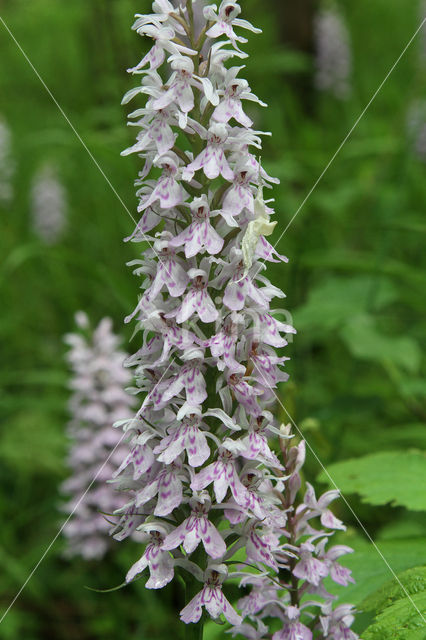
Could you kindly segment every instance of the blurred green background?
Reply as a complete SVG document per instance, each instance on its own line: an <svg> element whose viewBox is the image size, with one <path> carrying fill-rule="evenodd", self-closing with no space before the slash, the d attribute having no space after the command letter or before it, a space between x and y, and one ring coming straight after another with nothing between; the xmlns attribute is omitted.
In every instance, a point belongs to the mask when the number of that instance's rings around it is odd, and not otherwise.
<svg viewBox="0 0 426 640"><path fill-rule="evenodd" d="M421 55L425 32L417 37L342 150L277 246L290 259L289 266L271 265L270 278L287 292L286 306L299 333L287 350L291 380L280 389L283 403L396 572L424 563L426 530L424 497L412 495L421 485L426 416L425 321L426 260L425 245L426 168L407 133L407 119L412 105L426 98L425 63ZM0 119L10 128L13 196L0 203L0 297L1 301L0 444L0 612L5 610L61 526L59 483L65 478L67 374L62 335L73 329L73 313L83 308L95 323L108 314L127 345L131 329L123 326L123 318L135 305L138 283L124 264L137 256L137 246L121 242L133 229L131 218L46 91L4 26L0 21ZM263 34L249 38L246 76L254 92L270 106L255 112L256 128L273 132L265 141L262 157L269 172L282 180L275 192L278 226L273 239L277 239L418 26L420 18L418 0L346 0L336 4L349 30L352 61L351 90L345 101L313 89L312 20L315 2L288 0L244 0L244 17L263 29ZM130 145L135 130L126 128L121 96L134 83L124 70L138 62L147 44L130 29L134 13L149 12L147 0L0 0L0 14L130 211L136 210L133 182L138 168L137 157L120 158L120 151ZM143 590L144 579L120 591L102 594L85 589L117 586L138 553L136 542L119 543L100 563L63 560L63 541L58 539L0 626L0 638L83 640L138 638L146 640L167 638L178 626L176 612L183 605L179 585L170 585L160 593ZM341 600L359 604L392 575L367 538L355 516L341 500L335 510L349 527L341 540L360 550L348 560L358 584L347 589ZM67 197L66 227L56 242L46 243L34 232L31 209L34 176L47 163L54 167ZM314 482L322 468L309 451L305 476ZM420 476L408 479L412 455L419 464ZM209 625L207 638L225 637L223 629ZM361 630L370 618L366 612L357 624ZM362 457L363 461L344 466L341 461Z"/></svg>

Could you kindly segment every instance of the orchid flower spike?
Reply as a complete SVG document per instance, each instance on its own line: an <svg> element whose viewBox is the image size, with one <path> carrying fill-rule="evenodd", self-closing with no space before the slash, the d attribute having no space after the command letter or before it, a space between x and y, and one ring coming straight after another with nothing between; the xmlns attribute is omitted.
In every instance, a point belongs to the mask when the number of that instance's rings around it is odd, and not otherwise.
<svg viewBox="0 0 426 640"><path fill-rule="evenodd" d="M188 594L179 616L185 624L202 625L206 616L227 622L249 638L261 638L271 616L279 619L282 627L275 638L311 638L313 626L329 616L329 629L337 629L344 617L335 621L321 609L326 592L321 583L327 574L343 582L351 579L336 564L340 550L326 549L326 543L338 521L329 516L329 496L324 501L309 493L306 504L296 499L301 486L300 471L304 458L304 443L289 447L289 434L285 433L282 459L278 459L277 435L281 434L273 414L277 385L287 379L282 351L295 328L276 319L271 302L285 295L261 273L267 262L287 262L265 238L273 232L272 210L263 199L263 187L278 181L268 175L256 157L263 133L252 129L252 122L261 103L239 74L242 68L233 64L246 56L239 47L247 41L240 31L260 32L240 16L241 8L237 1L223 0L219 7L189 0L176 12L167 0L155 0L152 14L137 19L138 32L153 39L153 47L132 72L143 79L139 87L128 92L126 100L145 98L142 106L130 115L140 129L136 144L128 150L141 158L141 170L137 182L141 218L130 240L144 243L140 259L131 262L142 281L138 305L126 321L134 320L140 347L127 363L135 368L135 392L141 400L137 416L122 425L131 442L132 454L121 463L116 480L128 496L112 534L121 541L137 530L144 534L140 556L128 573L127 580L143 575L148 588L161 588L179 575L185 580ZM237 605L229 600L228 583L233 568L249 592ZM301 586L291 596L292 583L278 581L277 572L282 570ZM319 614L305 613L304 593L308 593ZM314 530L313 518L320 518L324 529ZM245 563L239 566L236 553L244 553ZM247 104L255 106L249 117L245 112ZM315 638L327 637L320 629Z"/></svg>

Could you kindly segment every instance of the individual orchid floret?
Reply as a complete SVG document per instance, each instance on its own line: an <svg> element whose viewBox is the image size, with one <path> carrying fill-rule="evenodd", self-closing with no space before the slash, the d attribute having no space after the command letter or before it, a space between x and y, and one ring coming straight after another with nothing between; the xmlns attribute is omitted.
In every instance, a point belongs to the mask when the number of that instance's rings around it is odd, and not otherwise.
<svg viewBox="0 0 426 640"><path fill-rule="evenodd" d="M306 483L307 489L304 498L304 502L300 509L303 513L304 508L308 507L310 517L314 517L320 515L320 520L322 525L328 528L345 530L346 528L341 521L337 519L328 507L330 503L340 496L340 492L336 490L332 490L327 492L320 497L318 501L315 496L315 491L310 483Z"/></svg>
<svg viewBox="0 0 426 640"><path fill-rule="evenodd" d="M139 126L142 128L137 137L137 142L132 146L121 153L125 157L131 153L140 153L155 150L161 156L170 151L174 145L176 140L177 134L173 132L170 122L173 122L173 118L167 109L159 110L153 113L147 109L135 110L129 117L136 117L143 116L140 121L130 122L134 126Z"/></svg>
<svg viewBox="0 0 426 640"><path fill-rule="evenodd" d="M271 296L266 297L264 292L255 285L249 274L245 274L245 270L241 250L237 249L231 249L228 258L228 262L222 262L222 267L216 278L211 281L212 286L219 289L225 286L223 301L227 308L233 311L241 311L246 307L248 307L247 298L253 303L267 310Z"/></svg>
<svg viewBox="0 0 426 640"><path fill-rule="evenodd" d="M323 615L320 616L320 621L317 626L317 628L323 636L332 640L358 640L358 637L350 628L355 618L354 614L355 611L352 605L342 604L333 609L329 601L322 606L321 611Z"/></svg>
<svg viewBox="0 0 426 640"><path fill-rule="evenodd" d="M171 67L174 72L168 83L169 88L162 96L155 100L152 106L154 110L164 109L174 102L184 114L190 112L194 107L194 98L191 86L191 82L194 72L194 66L193 62L189 57L177 56L171 61Z"/></svg>
<svg viewBox="0 0 426 640"><path fill-rule="evenodd" d="M206 552L211 558L216 559L220 558L226 553L226 545L222 537L214 525L209 521L208 516L210 505L210 499L207 493L205 496L200 495L200 498L194 498L189 501L189 505L192 509L191 514L186 520L167 536L163 543L162 548L166 550L171 550L182 545L187 554L191 554L198 546L201 541Z"/></svg>
<svg viewBox="0 0 426 640"><path fill-rule="evenodd" d="M253 341L251 344L249 353L253 365L252 378L257 381L258 385L265 387L265 392L270 391L275 388L279 382L287 381L289 375L280 369L288 358L284 357L278 357L272 347L264 346L260 348L257 342Z"/></svg>
<svg viewBox="0 0 426 640"><path fill-rule="evenodd" d="M326 538L321 540L317 547L316 551L319 557L325 562L328 567L331 579L339 585L346 586L350 583L354 583L354 580L349 569L340 565L337 561L338 558L349 553L353 553L353 549L345 545L335 545L325 552L325 547L329 539Z"/></svg>
<svg viewBox="0 0 426 640"><path fill-rule="evenodd" d="M185 200L186 195L182 186L177 180L179 162L177 157L172 151L158 158L156 165L163 169L163 173L157 184L148 198L142 200L138 208L139 211L143 211L158 200L162 209L168 209L180 204Z"/></svg>
<svg viewBox="0 0 426 640"><path fill-rule="evenodd" d="M130 582L139 574L148 568L150 573L150 577L144 586L149 589L158 589L162 588L172 580L174 576L174 571L173 560L169 553L162 548L167 530L160 525L150 525L148 526L142 526L142 530L146 532L145 537L149 540L142 556L131 568L126 575L126 582Z"/></svg>
<svg viewBox="0 0 426 640"><path fill-rule="evenodd" d="M278 571L278 566L274 556L274 551L278 548L279 540L278 536L274 533L269 531L259 523L254 522L249 525L249 532L247 536L246 551L248 560L254 563L262 563L270 567L276 571Z"/></svg>
<svg viewBox="0 0 426 640"><path fill-rule="evenodd" d="M207 19L216 22L208 31L206 35L210 38L216 38L225 35L236 47L236 42L245 43L248 39L236 35L232 26L242 27L255 33L261 33L261 30L256 28L247 21L237 17L241 12L241 8L237 2L231 2L224 0L220 6L217 14L215 5L208 6L204 10L204 15Z"/></svg>
<svg viewBox="0 0 426 640"><path fill-rule="evenodd" d="M182 469L177 460L170 465L165 466L159 474L140 491L137 494L135 503L137 507L143 506L152 499L156 499L156 505L153 511L154 516L167 516L177 507L181 504L183 495L182 482Z"/></svg>
<svg viewBox="0 0 426 640"><path fill-rule="evenodd" d="M223 201L223 210L231 216L233 217L237 216L245 209L254 214L254 196L250 184L254 179L254 172L242 166L239 170L235 172L233 183L225 193ZM233 222L230 226L237 226L237 222ZM228 218L225 218L228 223Z"/></svg>
<svg viewBox="0 0 426 640"><path fill-rule="evenodd" d="M209 219L210 213L207 196L204 193L201 197L194 199L190 205L193 221L187 228L170 241L170 246L175 247L184 246L185 256L188 258L195 256L203 250L212 255L219 253L223 247L224 241L211 224Z"/></svg>
<svg viewBox="0 0 426 640"><path fill-rule="evenodd" d="M245 366L236 360L236 348L240 335L241 328L244 323L244 316L240 315L235 312L230 312L226 317L217 333L209 339L204 342L204 347L209 347L212 355L216 360L216 365L219 371L223 371L226 367L230 372L244 374L245 370Z"/></svg>
<svg viewBox="0 0 426 640"><path fill-rule="evenodd" d="M307 542L300 545L300 559L294 568L293 573L297 578L306 580L311 584L318 586L322 579L328 575L329 571L327 565L323 562L314 557L312 552L315 551L315 547L311 543Z"/></svg>
<svg viewBox="0 0 426 640"><path fill-rule="evenodd" d="M177 106L179 110L178 118L180 128L185 129L187 126L187 114L193 110L194 106L194 100L193 87L197 87L210 102L214 105L218 104L219 98L216 94L209 79L205 77L201 78L194 73L195 67L191 58L185 57L180 55L171 56L169 59L173 73L167 83L168 89L152 103L152 108L156 110L163 109L173 104Z"/></svg>
<svg viewBox="0 0 426 640"><path fill-rule="evenodd" d="M113 477L114 478L120 475L122 471L126 469L131 465L133 466L133 479L137 480L140 478L152 467L155 460L153 452L149 445L145 443L140 443L141 436L137 436L134 440L131 451L121 464L118 469L114 472Z"/></svg>
<svg viewBox="0 0 426 640"><path fill-rule="evenodd" d="M255 418L251 418L248 427L248 434L241 440L245 448L241 451L241 455L248 460L262 460L277 469L282 468L282 465L275 453L271 449L268 440L268 433L269 421L273 419L269 411L264 411L261 416Z"/></svg>
<svg viewBox="0 0 426 640"><path fill-rule="evenodd" d="M262 410L257 400L257 396L261 396L263 392L262 390L249 383L248 379L235 373L231 373L226 380L226 387L220 392L225 405L232 406L233 397L244 408L247 414L256 417L261 415Z"/></svg>
<svg viewBox="0 0 426 640"><path fill-rule="evenodd" d="M194 413L185 416L182 420L170 428L169 433L154 450L154 454L159 454L157 460L166 464L170 464L184 451L186 451L189 466L196 468L200 466L210 457L210 449L205 434L201 428L202 424L200 413L193 409ZM207 428L207 425L203 425Z"/></svg>
<svg viewBox="0 0 426 640"><path fill-rule="evenodd" d="M244 113L242 106L242 99L251 100L266 107L266 104L260 101L255 95L251 93L248 83L245 79L241 79L235 78L242 67L234 67L227 72L224 80L225 84L225 89L223 98L216 107L212 115L213 119L219 122L226 123L233 118L240 124L246 127L251 127L252 123L251 119Z"/></svg>
<svg viewBox="0 0 426 640"><path fill-rule="evenodd" d="M126 498L107 482L119 461L127 457L128 447L123 442L123 434L112 426L116 420L131 418L134 398L123 390L131 381L130 373L122 366L126 355L119 347L119 338L113 333L111 320L105 317L92 333L86 313L80 312L75 316L79 332L67 335L65 339L70 348L67 357L73 376L70 382L72 393L69 404L71 420L68 426L70 445L68 460L71 475L62 485L61 490L70 496L69 502L61 508L71 515L63 530L67 543L66 554L72 556L79 555L85 558L101 558L109 548L108 531L110 527L108 520L114 511L124 504Z"/></svg>
<svg viewBox="0 0 426 640"><path fill-rule="evenodd" d="M245 504L246 495L246 491L240 480L235 463L235 457L228 449L224 448L219 451L217 460L206 467L195 476L191 483L191 490L197 491L204 489L213 483L214 493L218 504L222 503L229 489L237 503L241 505Z"/></svg>
<svg viewBox="0 0 426 640"><path fill-rule="evenodd" d="M203 606L213 619L218 619L222 613L227 621L232 624L237 625L241 623L242 619L233 608L228 601L222 591L221 584L227 574L226 565L211 565L206 572L206 581L203 588L189 603L181 612L181 620L186 623L194 623L199 621L201 617Z"/></svg>
<svg viewBox="0 0 426 640"><path fill-rule="evenodd" d="M205 75L207 72L211 81L214 86L223 87L225 78L228 71L224 64L233 57L237 57L240 59L244 59L248 57L248 54L234 48L225 48L230 44L231 44L229 40L220 40L209 44L209 55L208 59L201 62L199 69L201 74Z"/></svg>
<svg viewBox="0 0 426 640"><path fill-rule="evenodd" d="M211 180L215 179L220 175L229 181L233 180L234 174L230 167L226 157L224 148L228 137L228 132L226 126L221 123L216 123L211 125L207 133L207 145L203 151L189 164L184 169L182 175L183 180L190 181L196 171L202 169L207 178Z"/></svg>
<svg viewBox="0 0 426 640"><path fill-rule="evenodd" d="M199 349L193 349L183 354L182 358L185 362L175 377L171 380L162 396L161 401L162 405L170 401L184 390L186 395L186 405L192 407L200 407L207 397L206 386L205 380L203 375L204 365L203 366L204 357L203 350Z"/></svg>
<svg viewBox="0 0 426 640"><path fill-rule="evenodd" d="M178 44L173 41L175 37L175 33L174 28L162 26L158 24L141 24L141 20L137 20L133 27L140 35L145 35L150 37L156 42L150 50L135 67L128 70L131 73L143 73L144 68L148 65L151 70L156 70L165 61L165 52L167 51L174 55L183 53L193 55L193 50L188 47Z"/></svg>
<svg viewBox="0 0 426 640"><path fill-rule="evenodd" d="M208 274L202 269L190 269L187 274L191 279L192 283L187 294L184 298L180 307L175 311L169 313L167 317L176 317L176 323L183 323L195 314L197 314L200 320L205 323L214 322L218 317L218 312L208 292Z"/></svg>
<svg viewBox="0 0 426 640"><path fill-rule="evenodd" d="M155 241L152 252L158 256L159 262L155 273L152 273L152 280L150 285L136 307L132 314L125 318L125 322L130 322L134 316L142 310L146 310L147 315L155 311L155 307L153 308L152 301L156 299L165 286L170 296L175 297L179 297L184 292L189 281L189 277L184 269L182 260L176 256L175 251L169 247L169 241L167 237ZM140 272L140 267L138 267L137 272ZM149 266L153 267L152 261Z"/></svg>

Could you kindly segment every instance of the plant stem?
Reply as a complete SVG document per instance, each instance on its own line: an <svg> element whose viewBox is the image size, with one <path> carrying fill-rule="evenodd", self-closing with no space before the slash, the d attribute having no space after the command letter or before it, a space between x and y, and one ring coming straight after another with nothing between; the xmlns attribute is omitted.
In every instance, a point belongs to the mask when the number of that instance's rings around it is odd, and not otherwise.
<svg viewBox="0 0 426 640"><path fill-rule="evenodd" d="M203 636L203 628L204 624L201 620L199 623L193 624L195 623L190 623L186 625L185 634L185 640L202 640Z"/></svg>

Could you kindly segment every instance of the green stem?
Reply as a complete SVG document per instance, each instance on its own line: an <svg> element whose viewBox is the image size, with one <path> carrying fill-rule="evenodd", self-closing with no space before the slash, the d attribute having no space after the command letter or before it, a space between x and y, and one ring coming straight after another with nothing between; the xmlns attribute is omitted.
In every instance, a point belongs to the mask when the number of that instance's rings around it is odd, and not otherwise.
<svg viewBox="0 0 426 640"><path fill-rule="evenodd" d="M185 634L185 640L203 640L203 628L204 624L201 620L200 622L195 624L191 623L186 625Z"/></svg>

